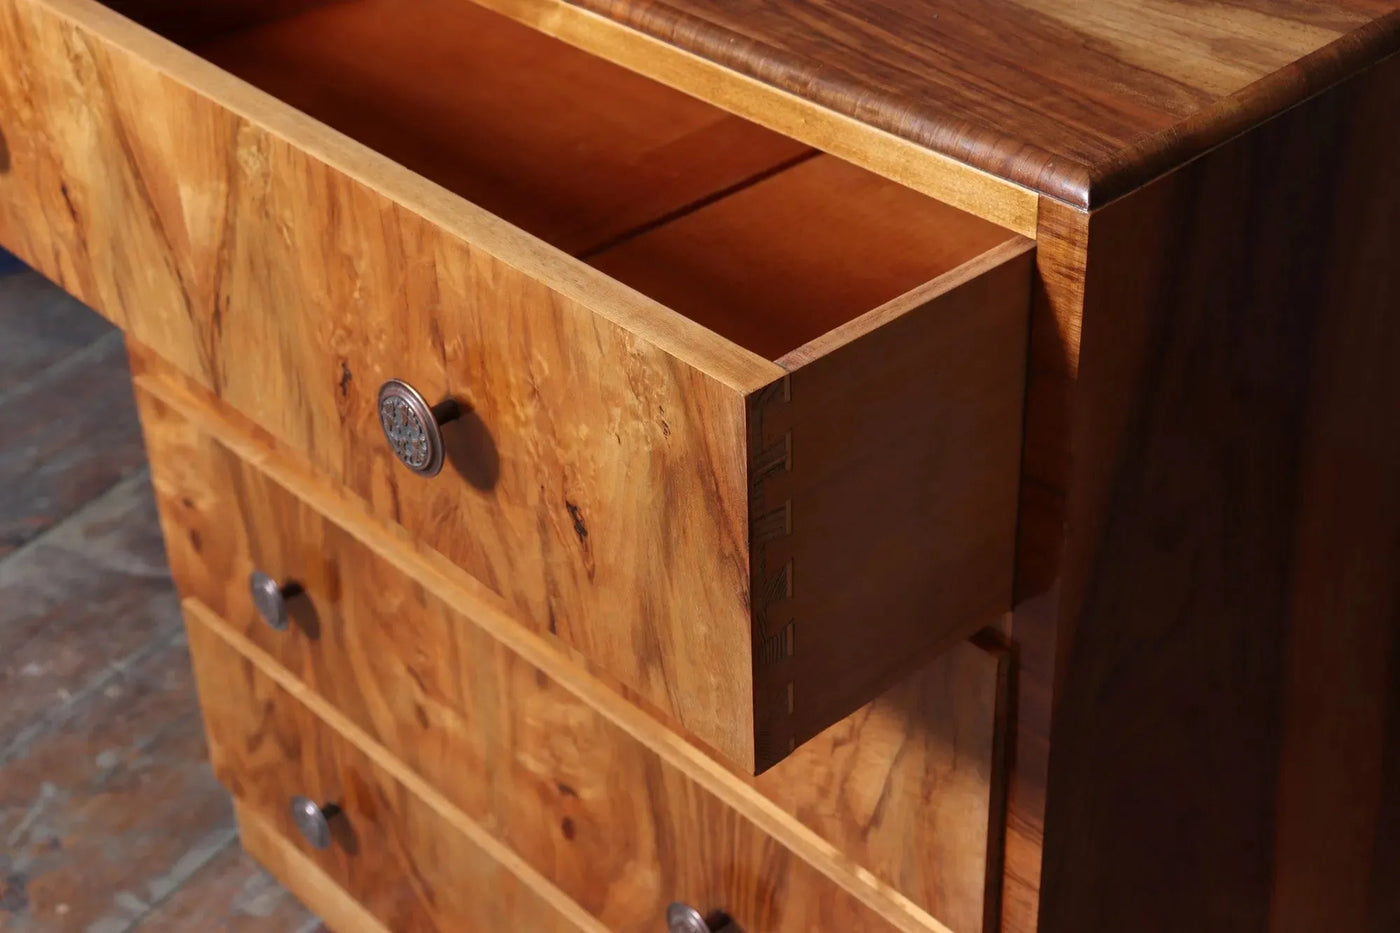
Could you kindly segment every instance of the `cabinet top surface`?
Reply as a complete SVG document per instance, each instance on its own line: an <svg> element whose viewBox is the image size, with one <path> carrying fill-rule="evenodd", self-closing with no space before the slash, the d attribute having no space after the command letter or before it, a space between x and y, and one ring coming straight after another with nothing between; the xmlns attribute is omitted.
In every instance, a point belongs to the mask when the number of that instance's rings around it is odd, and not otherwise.
<svg viewBox="0 0 1400 933"><path fill-rule="evenodd" d="M901 137L1082 208L1098 206L1400 47L1400 0L567 0L694 53Z"/></svg>

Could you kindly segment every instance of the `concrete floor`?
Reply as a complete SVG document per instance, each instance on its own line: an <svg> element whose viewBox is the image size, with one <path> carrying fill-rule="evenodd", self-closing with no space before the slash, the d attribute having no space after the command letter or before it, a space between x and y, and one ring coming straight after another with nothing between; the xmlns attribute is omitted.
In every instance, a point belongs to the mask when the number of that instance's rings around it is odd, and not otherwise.
<svg viewBox="0 0 1400 933"><path fill-rule="evenodd" d="M240 851L228 798L208 765L177 601L167 571L119 334L95 314L0 254L0 931L36 931L317 931L325 928Z"/></svg>

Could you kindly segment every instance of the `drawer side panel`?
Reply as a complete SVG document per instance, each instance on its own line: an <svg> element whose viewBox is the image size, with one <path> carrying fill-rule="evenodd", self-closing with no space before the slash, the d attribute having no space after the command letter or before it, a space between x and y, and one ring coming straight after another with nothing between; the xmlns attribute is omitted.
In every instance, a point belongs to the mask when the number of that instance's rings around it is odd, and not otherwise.
<svg viewBox="0 0 1400 933"><path fill-rule="evenodd" d="M873 698L939 653L998 620L1011 604L1031 276L1031 243L1011 242L895 303L784 358L793 373L749 399L751 544L753 557L755 720L760 769L772 765L801 743Z"/></svg>

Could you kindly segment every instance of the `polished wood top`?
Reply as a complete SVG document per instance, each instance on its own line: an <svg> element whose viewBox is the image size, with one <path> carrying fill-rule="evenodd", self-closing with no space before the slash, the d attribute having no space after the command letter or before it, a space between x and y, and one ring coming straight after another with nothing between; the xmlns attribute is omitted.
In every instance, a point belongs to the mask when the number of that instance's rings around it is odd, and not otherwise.
<svg viewBox="0 0 1400 933"><path fill-rule="evenodd" d="M1400 47L1400 1L1387 0L963 0L957 3L900 0L567 0L687 51L959 160L1080 207L1099 206Z"/></svg>

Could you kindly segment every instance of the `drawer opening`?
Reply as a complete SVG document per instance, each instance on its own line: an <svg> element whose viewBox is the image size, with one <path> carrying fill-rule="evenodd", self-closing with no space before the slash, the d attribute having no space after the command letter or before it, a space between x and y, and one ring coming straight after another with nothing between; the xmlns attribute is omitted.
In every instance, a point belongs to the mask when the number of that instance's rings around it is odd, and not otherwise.
<svg viewBox="0 0 1400 933"><path fill-rule="evenodd" d="M1012 232L830 156L555 39L467 0L350 0L320 5L294 4L292 13L269 21L256 3L214 4L212 8L244 11L238 24L208 13L175 15L173 3L113 3L239 77L759 355L778 361L816 339L1019 236Z"/></svg>

